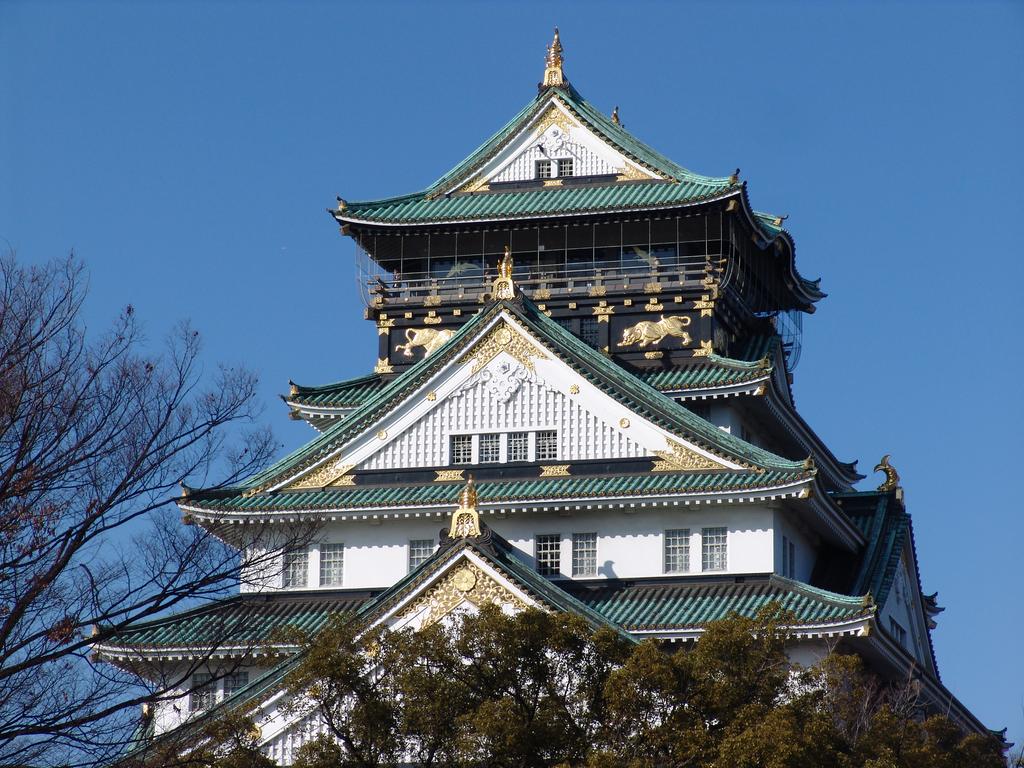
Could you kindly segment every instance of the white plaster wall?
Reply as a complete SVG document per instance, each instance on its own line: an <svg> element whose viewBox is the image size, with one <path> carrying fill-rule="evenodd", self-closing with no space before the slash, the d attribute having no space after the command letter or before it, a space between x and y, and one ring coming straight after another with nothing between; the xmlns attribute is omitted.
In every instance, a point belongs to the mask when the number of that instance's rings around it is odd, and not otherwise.
<svg viewBox="0 0 1024 768"><path fill-rule="evenodd" d="M916 594L916 580L910 575L904 558L900 564L891 589L880 614L880 623L886 631L890 633L890 618L899 623L907 631L907 642L904 648L923 664L926 657L926 646L925 630L919 617L917 605L919 598Z"/></svg>
<svg viewBox="0 0 1024 768"><path fill-rule="evenodd" d="M168 695L168 699L157 703L154 709L154 728L157 735L176 728L194 715L189 708L190 694L186 693L190 686L190 679L183 685L174 689ZM170 680L188 672L189 666L184 662L168 662L163 667L164 678ZM253 681L268 671L266 667L252 666L238 667L249 671L249 680ZM234 668L234 662L224 660L219 667L217 662L211 662L211 666L203 666L198 671L219 671L224 668ZM218 688L218 700L221 696L222 688ZM218 685L223 687L223 681L219 681Z"/></svg>
<svg viewBox="0 0 1024 768"><path fill-rule="evenodd" d="M637 578L663 575L663 533L665 529L686 528L690 529L690 573L701 573L701 528L723 526L728 528L728 569L717 573L772 573L775 561L774 514L768 507L751 505L702 507L680 507L642 510L634 514L611 510L561 515L554 513L520 513L500 517L484 513L483 520L522 552L524 561L533 564L535 534L562 534L562 574L571 577L573 533L598 533L598 578ZM387 588L408 573L408 540L430 538L437 544L440 531L448 526L448 515L433 517L385 520L376 525L361 521L331 523L324 527L310 548L307 589L319 588L319 541L345 544L343 589ZM245 591L280 589L279 577L272 584L247 584Z"/></svg>
<svg viewBox="0 0 1024 768"><path fill-rule="evenodd" d="M622 430L604 421L599 414L584 407L582 398L572 398L535 378L523 382L512 396L506 400L492 390L482 378L438 404L403 433L389 442L360 465L366 469L392 469L445 466L449 464L450 438L453 434L549 429L557 430L560 442L558 460L566 462L602 458L626 458L650 455L641 445L625 436Z"/></svg>
<svg viewBox="0 0 1024 768"><path fill-rule="evenodd" d="M804 531L803 526L798 524L793 516L779 509L775 514L774 557L773 572L782 575L786 575L783 571L784 558L782 553L783 536L795 544L795 573L794 578L799 581L809 583L815 565L817 554L816 549Z"/></svg>
<svg viewBox="0 0 1024 768"><path fill-rule="evenodd" d="M569 158L574 159L573 176L609 175L616 172L616 167L600 156L583 145L572 141L566 141L558 148L544 153L538 145L531 146L525 150L490 181L503 182L532 180L536 178L536 170L535 163L539 160L553 160Z"/></svg>

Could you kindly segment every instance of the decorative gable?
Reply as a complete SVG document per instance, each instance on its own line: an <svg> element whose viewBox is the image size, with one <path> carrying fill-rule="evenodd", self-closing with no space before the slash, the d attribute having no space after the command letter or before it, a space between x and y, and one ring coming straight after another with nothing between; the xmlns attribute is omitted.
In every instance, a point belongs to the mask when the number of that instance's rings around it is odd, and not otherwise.
<svg viewBox="0 0 1024 768"><path fill-rule="evenodd" d="M554 456L539 457L535 450L527 459L566 463L596 459L624 459L648 456L660 458L654 469L664 471L738 468L661 429L610 397L551 354L510 316L503 315L434 382L397 429L382 424L368 454L336 460L335 467L374 470L443 467L453 464L452 441L453 435L499 435L501 458L508 459L504 445L512 433L525 433L534 443L538 432L554 433L558 445Z"/></svg>
<svg viewBox="0 0 1024 768"><path fill-rule="evenodd" d="M558 171L558 160L568 161L572 171L562 176L582 177L615 175L621 180L650 180L662 177L630 160L605 138L581 122L556 96L552 96L546 109L539 110L537 117L526 125L508 145L482 166L474 176L457 190L461 192L481 191L493 184L533 181L543 178L545 185L555 186L561 184ZM538 176L538 163L550 162L551 176Z"/></svg>

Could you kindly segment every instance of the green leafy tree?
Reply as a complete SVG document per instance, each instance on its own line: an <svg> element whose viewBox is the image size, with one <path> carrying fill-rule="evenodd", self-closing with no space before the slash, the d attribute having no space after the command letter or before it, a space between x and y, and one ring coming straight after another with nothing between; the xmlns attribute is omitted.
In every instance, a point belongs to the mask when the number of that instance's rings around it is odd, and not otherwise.
<svg viewBox="0 0 1024 768"><path fill-rule="evenodd" d="M578 616L529 609L509 616L493 606L415 632L376 629L363 633L340 617L314 638L303 638L304 656L287 681L296 713L321 717L326 733L299 749L297 768L338 768L392 765L398 762L444 766L684 768L913 768L957 766L1004 767L1002 745L990 737L964 733L946 717L924 715L914 685L886 685L865 671L857 657L833 655L811 669L795 668L786 655L790 615L770 606L753 618L732 617L711 624L699 642L683 647L647 642L636 644L608 628L596 631Z"/></svg>

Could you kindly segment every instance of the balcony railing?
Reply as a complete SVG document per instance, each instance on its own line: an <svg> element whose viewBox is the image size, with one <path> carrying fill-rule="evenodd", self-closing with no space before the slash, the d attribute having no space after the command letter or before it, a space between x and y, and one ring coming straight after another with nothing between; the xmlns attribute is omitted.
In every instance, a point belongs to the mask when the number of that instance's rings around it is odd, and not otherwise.
<svg viewBox="0 0 1024 768"><path fill-rule="evenodd" d="M526 295L545 300L553 297L597 293L594 289L603 288L603 292L618 291L632 291L643 293L657 284L661 290L698 287L706 276L707 259L702 255L684 263L652 268L648 266L632 267L616 263L579 269L546 270L542 267L514 268L513 275L516 283ZM434 297L441 301L471 300L489 290L496 275L479 271L474 273L439 277L421 273L393 275L381 274L365 279L368 302L389 304L399 302L422 304Z"/></svg>

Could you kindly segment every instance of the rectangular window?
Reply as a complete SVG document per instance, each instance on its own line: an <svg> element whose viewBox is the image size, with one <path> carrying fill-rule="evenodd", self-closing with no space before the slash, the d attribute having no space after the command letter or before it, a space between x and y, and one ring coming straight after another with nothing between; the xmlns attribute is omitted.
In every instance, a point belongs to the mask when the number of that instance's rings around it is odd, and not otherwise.
<svg viewBox="0 0 1024 768"><path fill-rule="evenodd" d="M893 637L900 645L902 647L906 648L906 630L897 622L891 617L889 619L890 632Z"/></svg>
<svg viewBox="0 0 1024 768"><path fill-rule="evenodd" d="M344 553L344 544L339 543L321 544L320 555L320 586L343 586Z"/></svg>
<svg viewBox="0 0 1024 768"><path fill-rule="evenodd" d="M248 685L249 679L249 672L246 670L239 670L227 675L224 679L224 698L226 699Z"/></svg>
<svg viewBox="0 0 1024 768"><path fill-rule="evenodd" d="M529 461L529 434L525 432L519 432L508 434L507 459L510 462Z"/></svg>
<svg viewBox="0 0 1024 768"><path fill-rule="evenodd" d="M781 575L788 577L789 575L789 554L788 539L786 536L782 536L781 567L780 571Z"/></svg>
<svg viewBox="0 0 1024 768"><path fill-rule="evenodd" d="M668 574L689 572L689 549L690 533L689 529L671 529L665 531L664 548L664 572Z"/></svg>
<svg viewBox="0 0 1024 768"><path fill-rule="evenodd" d="M541 179L552 178L552 164L550 160L540 160L536 162L536 178Z"/></svg>
<svg viewBox="0 0 1024 768"><path fill-rule="evenodd" d="M432 554L434 549L434 543L432 539L417 539L409 541L409 570L410 572L416 568L429 558Z"/></svg>
<svg viewBox="0 0 1024 768"><path fill-rule="evenodd" d="M540 431L536 433L536 461L554 460L558 459L557 432L552 430L550 431Z"/></svg>
<svg viewBox="0 0 1024 768"><path fill-rule="evenodd" d="M573 158L568 158L566 159L560 159L557 161L558 175L560 177L567 177L573 175Z"/></svg>
<svg viewBox="0 0 1024 768"><path fill-rule="evenodd" d="M788 544L788 577L792 579L796 579L795 572L795 545L791 540Z"/></svg>
<svg viewBox="0 0 1024 768"><path fill-rule="evenodd" d="M597 533L573 533L572 538L572 576L597 576Z"/></svg>
<svg viewBox="0 0 1024 768"><path fill-rule="evenodd" d="M451 438L451 464L472 464L472 435L453 435Z"/></svg>
<svg viewBox="0 0 1024 768"><path fill-rule="evenodd" d="M496 463L500 461L500 442L501 435L497 433L483 434L479 436L479 463Z"/></svg>
<svg viewBox="0 0 1024 768"><path fill-rule="evenodd" d="M288 551L284 553L282 586L286 588L306 587L307 583L308 563L308 554L305 549Z"/></svg>
<svg viewBox="0 0 1024 768"><path fill-rule="evenodd" d="M727 528L723 527L702 528L702 571L723 571L727 569Z"/></svg>
<svg viewBox="0 0 1024 768"><path fill-rule="evenodd" d="M189 709L192 713L211 708L216 702L216 682L212 673L202 672L195 672L192 677L192 690L189 700Z"/></svg>
<svg viewBox="0 0 1024 768"><path fill-rule="evenodd" d="M560 571L560 556L561 538L560 534L547 534L535 536L535 549L536 569L539 574L547 576L558 575Z"/></svg>

